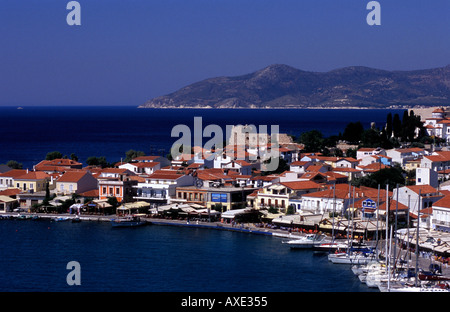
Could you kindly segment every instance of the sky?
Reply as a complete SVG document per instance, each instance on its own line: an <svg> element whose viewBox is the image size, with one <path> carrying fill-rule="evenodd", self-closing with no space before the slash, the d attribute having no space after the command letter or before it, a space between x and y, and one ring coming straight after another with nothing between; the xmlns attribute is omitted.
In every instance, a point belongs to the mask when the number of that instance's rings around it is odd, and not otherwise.
<svg viewBox="0 0 450 312"><path fill-rule="evenodd" d="M369 26L365 20L370 11L366 7L370 0L77 0L81 8L81 25L68 26L66 18L71 11L65 8L69 0L0 0L0 106L61 105L140 105L152 98L170 93L197 81L218 76L235 76L250 73L272 64L285 64L302 70L323 72L347 66L365 66L389 70L406 70L442 67L450 64L450 0L379 0L381 11L381 26Z"/></svg>

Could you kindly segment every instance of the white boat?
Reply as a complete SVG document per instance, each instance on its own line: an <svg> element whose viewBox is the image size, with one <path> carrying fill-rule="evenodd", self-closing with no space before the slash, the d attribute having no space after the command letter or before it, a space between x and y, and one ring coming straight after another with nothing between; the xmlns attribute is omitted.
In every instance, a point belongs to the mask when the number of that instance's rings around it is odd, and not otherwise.
<svg viewBox="0 0 450 312"><path fill-rule="evenodd" d="M447 283L443 284L431 285L422 285L418 286L410 285L394 285L391 287L383 289L380 289L381 291L386 292L427 292L446 293L450 292L450 285Z"/></svg>
<svg viewBox="0 0 450 312"><path fill-rule="evenodd" d="M328 260L335 264L366 264L374 260L375 258L375 254L371 253L358 253L350 254L343 252L345 253L341 253L329 254L328 256Z"/></svg>
<svg viewBox="0 0 450 312"><path fill-rule="evenodd" d="M345 242L324 242L314 246L313 248L315 251L326 252L333 252L337 250L343 250L348 249L348 244Z"/></svg>
<svg viewBox="0 0 450 312"><path fill-rule="evenodd" d="M309 234L301 238L287 241L283 241L283 244L287 244L290 248L295 249L310 249L322 243L326 238L326 236L322 234Z"/></svg>
<svg viewBox="0 0 450 312"><path fill-rule="evenodd" d="M366 274L372 269L376 267L378 267L382 265L381 262L377 261L373 261L366 264L358 265L353 265L352 268L352 272L356 275Z"/></svg>
<svg viewBox="0 0 450 312"><path fill-rule="evenodd" d="M52 220L56 222L68 221L69 219L69 217L57 217Z"/></svg>

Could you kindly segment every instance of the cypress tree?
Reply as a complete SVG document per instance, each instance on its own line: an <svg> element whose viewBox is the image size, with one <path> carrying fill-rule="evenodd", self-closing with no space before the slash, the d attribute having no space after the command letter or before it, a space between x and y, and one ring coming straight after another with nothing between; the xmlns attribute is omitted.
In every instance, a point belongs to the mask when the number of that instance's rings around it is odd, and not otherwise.
<svg viewBox="0 0 450 312"><path fill-rule="evenodd" d="M396 113L393 118L393 131L394 137L398 138L401 137L402 127L402 123L401 123L399 115Z"/></svg>
<svg viewBox="0 0 450 312"><path fill-rule="evenodd" d="M386 133L387 139L388 139L392 137L393 126L392 122L392 113L390 113L387 115L386 128Z"/></svg>

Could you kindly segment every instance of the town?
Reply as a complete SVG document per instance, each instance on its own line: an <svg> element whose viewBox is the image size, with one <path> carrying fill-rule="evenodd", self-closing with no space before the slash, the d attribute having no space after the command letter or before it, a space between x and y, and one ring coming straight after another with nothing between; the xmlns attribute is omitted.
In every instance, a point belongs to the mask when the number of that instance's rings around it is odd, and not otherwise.
<svg viewBox="0 0 450 312"><path fill-rule="evenodd" d="M243 224L256 228L278 228L290 233L319 231L342 238L349 234L349 217L354 221L351 228L353 235L372 241L379 231L381 237L387 226L395 222L398 228L419 226L422 234L419 243L424 250L432 251L443 263L447 263L450 250L450 213L450 151L446 145L450 140L450 122L443 108L435 108L418 127L414 126L409 133L404 133L405 140L414 141L422 132L433 142L388 148L381 146L365 147L347 140L337 140L335 146L313 151L321 144L313 144L305 138L300 142L285 134L278 134L279 169L271 173L261 170L267 145L249 144L245 126L233 127L230 141L222 150L208 150L194 145L191 155L183 154L174 157L153 155L147 156L135 151L127 152L127 158L113 164L103 164L100 158L91 158L86 167L74 157L64 157L58 152L49 152L46 158L28 169L13 168L16 162L0 166L0 216L27 217L45 215L109 216L141 214L148 218L178 220L185 222L218 222L231 225ZM380 131L374 128L367 130L387 134L388 138L400 138L399 129L408 129L398 125L399 119L388 115L387 122ZM229 157L227 150L239 151L244 159ZM350 124L344 136L355 135L355 124ZM415 115L405 114L404 119ZM245 136L237 141L235 136ZM247 142L237 146L236 142Z"/></svg>

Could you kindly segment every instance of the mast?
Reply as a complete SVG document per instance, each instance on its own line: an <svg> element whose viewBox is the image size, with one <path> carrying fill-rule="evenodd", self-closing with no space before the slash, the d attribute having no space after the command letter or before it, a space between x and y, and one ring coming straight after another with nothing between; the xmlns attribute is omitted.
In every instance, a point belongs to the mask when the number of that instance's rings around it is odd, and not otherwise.
<svg viewBox="0 0 450 312"><path fill-rule="evenodd" d="M415 275L415 286L418 286L418 273L419 253L419 230L420 216L421 198L420 200L421 195L421 191L419 188L419 195L418 200L419 198L418 205L417 218L416 237L416 256Z"/></svg>
<svg viewBox="0 0 450 312"><path fill-rule="evenodd" d="M378 241L379 239L378 235L379 225L379 212L380 194L380 184L378 184L378 188L377 203L376 220L376 247L375 251L376 253L376 258L378 261Z"/></svg>
<svg viewBox="0 0 450 312"><path fill-rule="evenodd" d="M396 187L396 206L395 219L395 223L394 227L395 231L393 235L394 235L394 253L393 253L396 258L397 252L396 254L397 232L397 226L398 218L397 220L398 210L398 206L399 186L397 182ZM395 261L394 264L395 265L396 265Z"/></svg>
<svg viewBox="0 0 450 312"><path fill-rule="evenodd" d="M334 183L333 194L333 216L332 221L333 219L332 226L332 243L334 243L335 239L335 232L334 228L335 224L335 216L336 202L336 198L335 193L336 183Z"/></svg>
<svg viewBox="0 0 450 312"><path fill-rule="evenodd" d="M387 257L388 247L388 224L389 206L389 186L387 183L386 188L386 218L385 222L386 232L385 238L386 242L385 247L385 254Z"/></svg>

